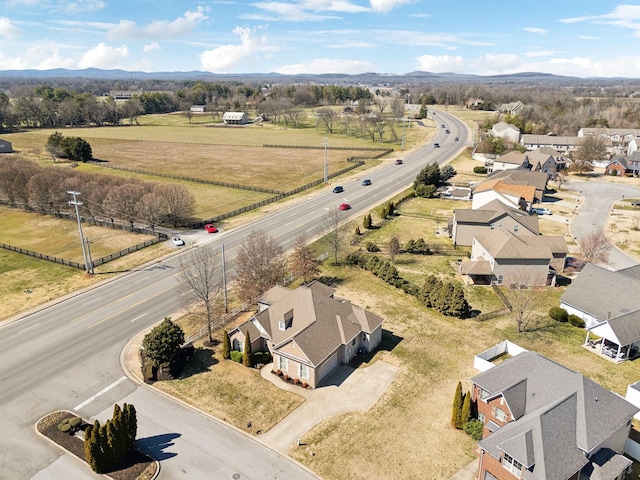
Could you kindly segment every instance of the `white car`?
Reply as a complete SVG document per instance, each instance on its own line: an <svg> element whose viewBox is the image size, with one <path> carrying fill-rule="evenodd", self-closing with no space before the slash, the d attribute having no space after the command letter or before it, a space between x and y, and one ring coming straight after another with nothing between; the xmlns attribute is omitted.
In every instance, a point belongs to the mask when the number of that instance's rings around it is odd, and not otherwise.
<svg viewBox="0 0 640 480"><path fill-rule="evenodd" d="M186 245L185 244L185 243L181 238L176 236L177 237L173 237L172 240L173 244L177 247Z"/></svg>
<svg viewBox="0 0 640 480"><path fill-rule="evenodd" d="M533 208L532 207L531 212L539 215L550 215L553 213L547 208Z"/></svg>

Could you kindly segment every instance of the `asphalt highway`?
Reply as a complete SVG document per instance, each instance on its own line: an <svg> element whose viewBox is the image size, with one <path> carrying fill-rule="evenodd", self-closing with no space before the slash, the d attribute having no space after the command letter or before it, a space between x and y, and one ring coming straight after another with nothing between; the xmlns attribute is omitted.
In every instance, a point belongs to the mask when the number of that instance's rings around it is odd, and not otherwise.
<svg viewBox="0 0 640 480"><path fill-rule="evenodd" d="M138 412L139 444L161 462L160 479L310 479L316 477L295 462L268 449L248 436L133 381L124 375L119 360L120 353L128 340L142 330L179 311L182 305L177 280L181 253L119 276L98 286L21 317L0 328L0 417L4 421L0 433L0 479L43 478L102 478L92 474L86 466L68 461L68 456L35 434L34 425L41 416L59 409L74 410L85 418L109 419L114 403L133 402ZM358 178L342 184L345 191L337 195L331 192L336 180L320 192L296 202L290 207L260 218L250 224L207 238L206 243L224 244L227 260L231 263L239 246L247 234L253 230L266 231L287 250L298 234L305 232L309 238L317 237L319 220L325 212L343 203L349 203L353 209L341 213L347 218L360 216L410 185L421 168L434 161L443 164L455 156L467 143L468 131L462 122L444 112L437 112L438 131L432 143L402 157L403 165L387 164L364 173ZM362 178L371 178L372 186L361 186ZM440 143L440 148L433 148L433 142ZM448 135L441 124L451 131Z"/></svg>

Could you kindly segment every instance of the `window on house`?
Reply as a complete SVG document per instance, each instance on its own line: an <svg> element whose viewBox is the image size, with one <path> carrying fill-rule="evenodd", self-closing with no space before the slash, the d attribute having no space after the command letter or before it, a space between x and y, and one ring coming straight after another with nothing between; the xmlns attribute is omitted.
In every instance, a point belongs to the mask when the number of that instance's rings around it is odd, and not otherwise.
<svg viewBox="0 0 640 480"><path fill-rule="evenodd" d="M503 275L498 275L498 284L502 284L503 282Z"/></svg>
<svg viewBox="0 0 640 480"><path fill-rule="evenodd" d="M301 364L300 365L300 378L305 380L309 380L309 368L307 365Z"/></svg>
<svg viewBox="0 0 640 480"><path fill-rule="evenodd" d="M478 420L482 422L484 425L485 421L485 417L484 413L478 412Z"/></svg>
<svg viewBox="0 0 640 480"><path fill-rule="evenodd" d="M279 359L279 366L280 370L284 371L288 371L288 359L284 357L280 356Z"/></svg>
<svg viewBox="0 0 640 480"><path fill-rule="evenodd" d="M354 346L355 346L356 342L356 338L354 337L352 340L351 345Z"/></svg>
<svg viewBox="0 0 640 480"><path fill-rule="evenodd" d="M284 331L286 328L285 322L283 321L279 321L279 330Z"/></svg>
<svg viewBox="0 0 640 480"><path fill-rule="evenodd" d="M507 422L508 420L506 412L499 408L496 408L495 413L495 417L499 420L503 422Z"/></svg>
<svg viewBox="0 0 640 480"><path fill-rule="evenodd" d="M521 478L522 470L522 464L507 454L505 453L503 457L502 462L503 467L511 473L518 478Z"/></svg>
<svg viewBox="0 0 640 480"><path fill-rule="evenodd" d="M243 351L244 349L244 342L242 341L238 341L237 343L238 347L237 350L239 351Z"/></svg>
<svg viewBox="0 0 640 480"><path fill-rule="evenodd" d="M516 232L518 232L519 228L519 226L518 225L514 225L513 231Z"/></svg>
<svg viewBox="0 0 640 480"><path fill-rule="evenodd" d="M495 229L495 224L491 223L493 224L490 224L490 228L491 230Z"/></svg>
<svg viewBox="0 0 640 480"><path fill-rule="evenodd" d="M489 392L482 389L480 389L480 396L481 400L485 400L490 396Z"/></svg>

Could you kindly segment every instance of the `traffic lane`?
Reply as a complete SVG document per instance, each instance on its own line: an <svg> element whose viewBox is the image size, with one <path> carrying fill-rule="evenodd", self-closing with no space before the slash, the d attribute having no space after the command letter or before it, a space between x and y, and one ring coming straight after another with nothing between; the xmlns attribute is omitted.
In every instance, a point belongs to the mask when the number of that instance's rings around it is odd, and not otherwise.
<svg viewBox="0 0 640 480"><path fill-rule="evenodd" d="M159 460L161 464L160 479L181 479L197 480L222 479L227 480L232 478L249 479L291 479L310 480L319 478L287 457L282 456L269 449L249 436L223 423L190 408L179 408L181 404L144 386L139 386L136 390L121 400L136 406L138 425L137 447ZM107 409L95 416L102 421L111 416L112 410Z"/></svg>

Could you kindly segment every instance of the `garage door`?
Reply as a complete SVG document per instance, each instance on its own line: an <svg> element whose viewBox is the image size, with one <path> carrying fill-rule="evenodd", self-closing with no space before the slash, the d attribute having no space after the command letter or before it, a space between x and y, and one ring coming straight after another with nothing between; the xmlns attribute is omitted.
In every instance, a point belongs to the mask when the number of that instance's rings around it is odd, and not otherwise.
<svg viewBox="0 0 640 480"><path fill-rule="evenodd" d="M318 372L316 381L319 381L338 365L338 352L336 351L327 361L318 368L317 372Z"/></svg>

